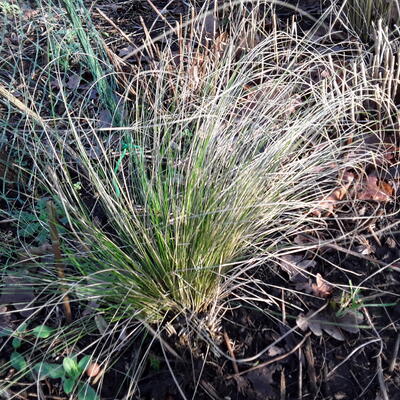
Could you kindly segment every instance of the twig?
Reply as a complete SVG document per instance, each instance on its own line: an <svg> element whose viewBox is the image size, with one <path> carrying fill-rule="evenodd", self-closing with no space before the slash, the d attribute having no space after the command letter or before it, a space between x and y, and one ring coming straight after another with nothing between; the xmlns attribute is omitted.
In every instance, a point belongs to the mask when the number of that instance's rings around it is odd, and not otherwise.
<svg viewBox="0 0 400 400"><path fill-rule="evenodd" d="M280 400L285 400L286 398L286 383L285 374L285 370L284 367L281 371L280 382Z"/></svg>
<svg viewBox="0 0 400 400"><path fill-rule="evenodd" d="M119 32L129 43L136 47L136 46L133 40L119 27L105 14L97 7L96 8L96 12L100 14L102 18L103 18Z"/></svg>
<svg viewBox="0 0 400 400"><path fill-rule="evenodd" d="M238 365L237 364L235 355L229 338L226 332L224 331L223 335L226 343L227 348L232 360L233 370L234 368L235 375L238 375L239 373Z"/></svg>
<svg viewBox="0 0 400 400"><path fill-rule="evenodd" d="M246 370L230 376L228 376L228 379L233 378L236 376L240 376L252 371L259 369L284 359L295 352L302 346L305 341L311 334L309 331L298 344L292 349L288 352L284 354L278 356L274 358L263 363L257 365Z"/></svg>
<svg viewBox="0 0 400 400"><path fill-rule="evenodd" d="M157 8L152 2L151 0L147 0L147 1L149 4L157 14L168 26L171 31L175 30L174 29L168 21Z"/></svg>
<svg viewBox="0 0 400 400"><path fill-rule="evenodd" d="M318 389L317 386L316 376L315 369L315 362L311 345L311 339L309 338L308 337L304 352L307 362L307 369L309 377L310 382L310 386L312 394L316 394Z"/></svg>
<svg viewBox="0 0 400 400"><path fill-rule="evenodd" d="M163 348L164 348L177 359L181 361L183 361L182 357L176 353L176 351L161 337L160 332L156 332L147 322L143 321L140 322L145 326L147 330L154 338L158 339Z"/></svg>
<svg viewBox="0 0 400 400"><path fill-rule="evenodd" d="M400 342L400 332L398 332L397 335L394 347L393 353L390 364L389 365L388 372L391 373L394 371L396 364L397 357L399 352Z"/></svg>
<svg viewBox="0 0 400 400"><path fill-rule="evenodd" d="M299 355L298 360L299 358L299 365L298 384L298 399L301 400L303 399L302 393L303 393L302 385L303 381L303 357L302 350L300 347L298 350Z"/></svg>
<svg viewBox="0 0 400 400"><path fill-rule="evenodd" d="M11 218L9 219L5 219L0 221L0 224L7 223L9 223L17 221L17 219L15 218Z"/></svg>
<svg viewBox="0 0 400 400"><path fill-rule="evenodd" d="M43 120L39 115L29 108L21 101L17 98L11 93L3 86L0 83L0 95L8 100L8 102L12 104L21 111L44 127L46 127L46 124Z"/></svg>
<svg viewBox="0 0 400 400"><path fill-rule="evenodd" d="M383 372L381 355L380 354L377 358L377 371L379 383L380 388L383 399L384 400L389 400L389 399L385 382Z"/></svg>
<svg viewBox="0 0 400 400"><path fill-rule="evenodd" d="M57 228L57 220L55 207L53 202L50 199L47 203L47 209L49 218L50 232L51 239L54 256L54 264L56 268L58 276L62 282L65 278L64 267L62 260L62 256L60 246L60 240ZM64 293L63 300L63 304L67 322L70 323L72 322L72 314L68 295L67 294L67 289L64 287L61 288Z"/></svg>

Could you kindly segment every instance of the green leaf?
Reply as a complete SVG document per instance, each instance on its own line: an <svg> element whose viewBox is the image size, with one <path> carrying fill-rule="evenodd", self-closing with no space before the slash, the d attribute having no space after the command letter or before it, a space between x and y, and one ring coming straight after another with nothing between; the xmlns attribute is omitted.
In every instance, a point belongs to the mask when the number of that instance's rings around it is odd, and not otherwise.
<svg viewBox="0 0 400 400"><path fill-rule="evenodd" d="M19 353L14 351L11 355L10 358L10 362L12 367L19 371L21 371L27 368L27 363L24 357Z"/></svg>
<svg viewBox="0 0 400 400"><path fill-rule="evenodd" d="M37 378L40 380L45 378L49 376L52 367L51 364L44 362L40 362L36 364L33 367L34 372L37 374Z"/></svg>
<svg viewBox="0 0 400 400"><path fill-rule="evenodd" d="M41 224L39 223L34 222L26 225L24 228L19 231L20 236L24 238L32 236L41 229Z"/></svg>
<svg viewBox="0 0 400 400"><path fill-rule="evenodd" d="M70 357L67 357L63 359L63 367L65 371L65 372L70 378L74 378L75 379L80 375L80 371L78 367L78 365L75 359Z"/></svg>
<svg viewBox="0 0 400 400"><path fill-rule="evenodd" d="M74 387L75 383L75 379L64 378L63 381L63 389L65 393L66 394L67 394L71 393Z"/></svg>
<svg viewBox="0 0 400 400"><path fill-rule="evenodd" d="M12 329L8 328L6 328L0 327L0 337L5 337L12 336L12 335L14 331Z"/></svg>
<svg viewBox="0 0 400 400"><path fill-rule="evenodd" d="M49 327L45 325L39 325L32 330L32 333L35 337L40 338L48 338L54 331L54 329Z"/></svg>
<svg viewBox="0 0 400 400"><path fill-rule="evenodd" d="M47 377L54 379L62 378L65 375L63 367L59 364L55 364L51 363L42 362L34 365L33 369L37 374L39 379L43 379Z"/></svg>
<svg viewBox="0 0 400 400"><path fill-rule="evenodd" d="M21 326L20 324L16 330L17 333L21 333L25 331L27 328L28 324L24 322L23 324L22 322Z"/></svg>
<svg viewBox="0 0 400 400"><path fill-rule="evenodd" d="M16 350L20 347L22 342L20 338L16 337L14 337L12 341L12 345L15 350Z"/></svg>
<svg viewBox="0 0 400 400"><path fill-rule="evenodd" d="M87 356L89 355L85 356L79 361L78 366L80 373L83 373L88 367L90 363L91 356Z"/></svg>
<svg viewBox="0 0 400 400"><path fill-rule="evenodd" d="M77 394L78 400L100 400L100 398L97 394L95 390L87 383L85 383L79 385L79 389Z"/></svg>
<svg viewBox="0 0 400 400"><path fill-rule="evenodd" d="M158 371L160 370L160 361L157 357L153 356L149 356L150 366L153 370Z"/></svg>
<svg viewBox="0 0 400 400"><path fill-rule="evenodd" d="M64 378L65 376L65 372L62 366L58 364L51 364L55 366L54 367L50 372L49 376L53 379Z"/></svg>

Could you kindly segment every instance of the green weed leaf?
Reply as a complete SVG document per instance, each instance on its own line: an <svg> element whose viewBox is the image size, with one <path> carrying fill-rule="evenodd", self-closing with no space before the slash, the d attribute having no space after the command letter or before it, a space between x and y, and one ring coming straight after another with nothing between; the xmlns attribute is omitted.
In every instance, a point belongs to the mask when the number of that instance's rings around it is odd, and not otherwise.
<svg viewBox="0 0 400 400"><path fill-rule="evenodd" d="M43 362L39 362L41 363L38 363L33 366L33 370L37 373L39 381L40 380L49 377L53 379L62 378L64 375L64 371L63 367L59 364L55 364Z"/></svg>
<svg viewBox="0 0 400 400"><path fill-rule="evenodd" d="M12 329L8 328L0 327L0 337L7 337L12 336L12 335L14 331Z"/></svg>
<svg viewBox="0 0 400 400"><path fill-rule="evenodd" d="M65 371L66 375L67 375L71 378L75 379L80 375L80 371L77 363L75 359L74 358L66 357L63 361L63 367Z"/></svg>
<svg viewBox="0 0 400 400"><path fill-rule="evenodd" d="M20 347L22 342L20 338L18 337L14 337L12 341L12 345L15 350L16 350Z"/></svg>
<svg viewBox="0 0 400 400"><path fill-rule="evenodd" d="M62 366L63 365L55 364L48 364L52 366L52 368L49 374L49 377L53 379L64 378L65 376L65 372Z"/></svg>
<svg viewBox="0 0 400 400"><path fill-rule="evenodd" d="M27 323L23 322L25 323L23 323L20 325L19 326L16 330L17 334L18 332L19 334L24 332L27 328Z"/></svg>
<svg viewBox="0 0 400 400"><path fill-rule="evenodd" d="M100 398L97 394L95 390L87 383L85 383L79 385L79 389L77 394L78 400L100 400Z"/></svg>
<svg viewBox="0 0 400 400"><path fill-rule="evenodd" d="M91 357L89 356L85 356L79 361L78 366L80 373L83 373L88 367L89 366Z"/></svg>
<svg viewBox="0 0 400 400"><path fill-rule="evenodd" d="M36 327L35 327L32 332L33 335L38 338L48 338L54 331L54 329L49 327L45 325L40 325Z"/></svg>
<svg viewBox="0 0 400 400"><path fill-rule="evenodd" d="M160 361L157 357L153 356L150 356L149 358L150 366L153 370L158 371L160 370Z"/></svg>
<svg viewBox="0 0 400 400"><path fill-rule="evenodd" d="M65 393L66 394L70 394L72 391L74 387L75 383L75 379L64 378L63 383L63 389Z"/></svg>
<svg viewBox="0 0 400 400"><path fill-rule="evenodd" d="M21 371L27 368L27 363L24 357L19 353L14 351L11 355L10 358L10 362L12 367L19 371Z"/></svg>

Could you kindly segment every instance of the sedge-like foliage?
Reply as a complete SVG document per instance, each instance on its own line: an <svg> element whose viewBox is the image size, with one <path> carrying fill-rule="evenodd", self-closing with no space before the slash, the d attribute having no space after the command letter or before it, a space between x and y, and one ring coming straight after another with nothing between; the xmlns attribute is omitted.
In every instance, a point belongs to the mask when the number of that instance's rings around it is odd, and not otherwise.
<svg viewBox="0 0 400 400"><path fill-rule="evenodd" d="M374 26L381 20L384 26L389 26L398 25L400 20L400 4L399 0L346 0L339 4L350 24L350 26L359 37L364 41L373 40L375 30Z"/></svg>
<svg viewBox="0 0 400 400"><path fill-rule="evenodd" d="M100 330L102 338L90 344L90 352L96 345L99 354L118 352L130 338L121 328L137 320L145 326L149 322L162 322L169 316L183 313L187 316L207 314L208 323L218 321L220 305L239 286L253 301L259 294L246 275L254 264L268 269L270 258L289 245L289 237L297 234L316 215L309 212L318 208L319 201L337 187L337 178L347 167L355 170L379 156L362 140L388 115L393 104L387 93L394 81L386 79L383 91L376 82L369 83L369 67L363 54L347 64L345 51L331 55L329 48L297 37L295 24L283 33L273 24L262 29L255 8L234 19L224 33L209 40L201 33L206 21L199 17L191 25L177 26L175 39L171 34L164 50L151 42L143 49L148 63L139 64L118 105L102 104L121 114L122 126L102 127L89 113L90 99L82 99L78 107L68 104L68 92L61 84L58 96L66 103L64 118L48 115L44 106L36 107L35 120L18 137L32 157L34 167L30 172L38 193L50 194L67 219L59 233L63 253L64 279L59 277L52 265L42 263L35 273L36 287L43 287L42 295L52 292L58 295L46 303L47 309L57 309L67 291L71 303L95 301L91 311L106 322L90 325L90 332ZM60 331L61 341L55 339L51 346L42 345L45 359L48 348L57 353L77 342L89 329L83 320L96 318L82 312L82 319ZM55 58L41 74L49 80L60 77ZM109 94L107 86L99 85L97 63L91 62L97 86ZM84 34L79 41L90 47ZM87 46L86 56L93 57L92 50ZM376 113L376 104L385 106ZM110 355L103 361L109 367Z"/></svg>
<svg viewBox="0 0 400 400"><path fill-rule="evenodd" d="M181 33L179 54L173 54L170 49L158 52L156 62L149 66L139 66L130 88L137 94L132 103L127 103L125 113L130 125L106 131L79 127L70 114L69 146L65 146L67 139L48 131L46 143L53 143L49 159L43 149L37 148L38 171L46 171L42 177L54 190L66 212L80 245L71 250L66 246L66 264L74 266L77 272L75 290L77 294L97 297L104 308L114 310L112 303L141 317L154 321L162 319L168 311L196 313L204 311L230 291L224 284L230 266L252 258L263 259L279 246L280 238L299 229L307 213L321 196L325 186L348 161L342 157L347 137L358 143L353 131L345 130L342 125L344 118L359 101L356 94L334 93L324 81L316 85L309 77L316 65L329 65L329 58L314 50L313 44L297 39L295 35L276 31L257 32L256 25L247 20L240 22L211 46L201 46ZM83 199L89 195L95 199L107 222L98 225ZM252 47L243 41L243 37L253 38ZM325 167L337 159L334 169ZM364 161L362 154L353 164ZM68 279L75 280L73 272Z"/></svg>

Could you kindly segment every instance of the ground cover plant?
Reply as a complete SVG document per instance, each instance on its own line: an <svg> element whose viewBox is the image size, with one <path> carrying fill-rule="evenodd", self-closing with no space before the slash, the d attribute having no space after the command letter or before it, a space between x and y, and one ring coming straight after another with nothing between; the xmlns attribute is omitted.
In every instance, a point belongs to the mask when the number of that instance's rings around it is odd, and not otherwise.
<svg viewBox="0 0 400 400"><path fill-rule="evenodd" d="M3 356L1 395L10 398L69 398L216 398L237 392L238 398L330 398L341 395L337 374L354 354L379 344L376 386L371 386L368 396L396 394L397 381L385 382L381 355L388 344L381 338L397 324L392 309L398 307L397 275L397 214L398 150L396 136L398 130L397 91L399 76L396 35L387 28L388 21L376 22L373 34L356 31L359 2L335 3L325 7L320 21L304 9L300 15L314 24L305 32L295 20L281 21L273 13L282 2L217 3L190 8L185 18L169 21L164 10L150 2L150 8L167 28L155 33L143 23L143 36L138 45L105 15L105 19L131 46L123 50L97 30L92 8L80 1L38 2L33 9L12 4L1 8L4 27L14 25L14 37L3 31L0 91L3 109L1 166L3 235L1 319ZM327 354L324 372L316 376L310 333L333 346L346 340L346 335L356 335L362 341L334 363ZM364 271L350 270L338 254L369 262ZM385 328L371 320L369 309L390 316ZM350 22L358 37L349 38L342 32L332 33ZM296 366L271 367L299 352ZM370 283L386 273L393 282L381 288ZM373 258L386 240L394 255ZM298 388L285 376L285 367L299 374ZM391 375L396 370L396 350L394 360L384 360ZM148 389L158 380L164 382L161 394ZM304 358L307 363L307 384L302 388ZM215 372L226 381L224 386L210 377ZM265 331L277 329L266 341Z"/></svg>

